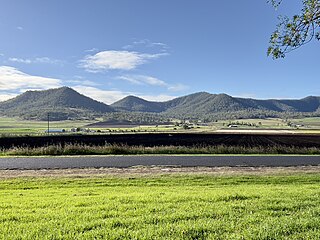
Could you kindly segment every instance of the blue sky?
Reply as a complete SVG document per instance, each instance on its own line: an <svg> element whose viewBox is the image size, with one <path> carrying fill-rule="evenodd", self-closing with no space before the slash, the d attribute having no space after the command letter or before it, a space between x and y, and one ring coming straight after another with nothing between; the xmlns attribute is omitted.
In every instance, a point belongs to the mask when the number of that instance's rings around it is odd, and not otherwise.
<svg viewBox="0 0 320 240"><path fill-rule="evenodd" d="M5 100L29 89L45 89L62 86L69 86L86 95L109 104L127 95L136 95L149 100L161 101L200 91L206 91L212 93L224 93L234 96L260 98L300 98L310 95L320 95L318 72L319 43L313 42L291 53L284 59L274 60L266 55L269 37L275 28L278 14L290 15L298 13L301 7L301 0L288 0L276 11L264 0L225 1L205 0L163 0L159 1L141 0L46 0L2 0L0 10L0 99Z"/></svg>

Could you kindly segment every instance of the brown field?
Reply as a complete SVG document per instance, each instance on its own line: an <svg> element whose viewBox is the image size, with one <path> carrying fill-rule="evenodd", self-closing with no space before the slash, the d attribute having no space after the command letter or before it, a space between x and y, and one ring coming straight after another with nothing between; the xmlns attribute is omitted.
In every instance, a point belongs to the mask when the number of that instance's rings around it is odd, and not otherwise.
<svg viewBox="0 0 320 240"><path fill-rule="evenodd" d="M131 146L144 146L148 147L159 146L215 146L219 145L232 146L257 147L262 146L270 146L301 147L309 148L313 147L320 148L320 135L316 134L235 134L195 134L179 133L173 134L155 133L153 134L147 133L145 134L115 134L93 135L57 135L51 136L17 137L12 137L0 138L0 146L4 149L14 147L37 147L50 145L81 144L99 146L109 144L117 144Z"/></svg>

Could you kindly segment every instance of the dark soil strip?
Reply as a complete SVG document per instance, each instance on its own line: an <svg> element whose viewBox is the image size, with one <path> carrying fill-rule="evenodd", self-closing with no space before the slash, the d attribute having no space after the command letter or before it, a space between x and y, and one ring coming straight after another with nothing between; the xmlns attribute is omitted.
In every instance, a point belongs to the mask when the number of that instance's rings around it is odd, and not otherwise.
<svg viewBox="0 0 320 240"><path fill-rule="evenodd" d="M320 135L292 134L117 134L112 135L67 135L45 136L23 137L12 137L0 138L0 148L5 149L13 147L38 147L50 145L81 144L96 146L99 146L107 144L122 144L130 146L143 146L147 147L158 146L215 146L219 145L232 146L257 147L262 146L280 146L308 148L313 147L320 148Z"/></svg>

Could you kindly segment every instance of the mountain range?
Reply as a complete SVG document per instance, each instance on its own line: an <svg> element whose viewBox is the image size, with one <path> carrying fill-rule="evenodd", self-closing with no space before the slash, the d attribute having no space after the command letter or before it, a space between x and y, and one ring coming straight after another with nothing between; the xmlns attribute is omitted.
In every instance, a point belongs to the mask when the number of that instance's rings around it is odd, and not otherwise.
<svg viewBox="0 0 320 240"><path fill-rule="evenodd" d="M158 102L148 101L135 96L128 96L110 105L99 102L83 95L68 87L63 87L41 91L28 91L12 99L0 103L0 108L2 115L8 116L21 117L27 119L46 119L48 111L54 120L89 118L93 118L111 113L115 113L119 112L128 114L131 113L149 113L160 114L168 117L185 118L203 118L210 117L213 119L234 118L255 117L282 117L288 115L320 115L320 97L312 96L295 100L279 100L275 99L265 100L260 100L248 98L239 98L230 96L226 94L213 94L205 92L200 92L176 98L172 100L163 102Z"/></svg>
<svg viewBox="0 0 320 240"><path fill-rule="evenodd" d="M160 113L173 116L180 116L184 115L190 117L195 116L199 116L214 114L224 114L237 113L245 111L249 112L270 113L318 113L320 110L320 97L310 96L302 99L294 100L278 100L274 99L266 100L261 100L246 98L238 98L230 96L226 94L212 94L205 92L196 93L181 97L176 98L172 100L164 102L151 102L137 97L131 96L126 97L110 105L115 109L119 111L135 112L135 111Z"/></svg>

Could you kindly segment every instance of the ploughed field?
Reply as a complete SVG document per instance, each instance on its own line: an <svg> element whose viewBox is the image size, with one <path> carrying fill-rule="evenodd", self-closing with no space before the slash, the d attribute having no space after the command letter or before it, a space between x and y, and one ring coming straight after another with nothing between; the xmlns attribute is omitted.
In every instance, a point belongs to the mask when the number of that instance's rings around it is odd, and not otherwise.
<svg viewBox="0 0 320 240"><path fill-rule="evenodd" d="M305 148L320 147L320 135L300 134L198 134L194 133L190 134L184 133L173 133L169 134L157 133L152 134L123 134L101 135L60 135L44 136L22 137L12 137L0 138L0 147L3 149L14 147L38 147L50 145L80 144L98 146L109 144L125 145L130 146L143 146L147 147L160 146L216 146L220 145L231 146L256 147L262 146L264 147L268 146L303 147Z"/></svg>

